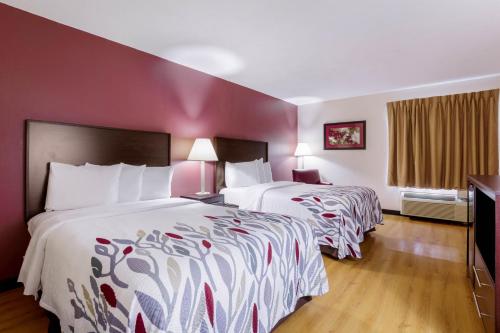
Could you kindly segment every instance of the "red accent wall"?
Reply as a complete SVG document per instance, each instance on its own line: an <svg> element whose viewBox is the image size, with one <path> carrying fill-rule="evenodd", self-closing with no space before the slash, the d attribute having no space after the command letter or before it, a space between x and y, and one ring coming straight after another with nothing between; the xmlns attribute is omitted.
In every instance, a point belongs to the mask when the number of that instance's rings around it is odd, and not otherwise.
<svg viewBox="0 0 500 333"><path fill-rule="evenodd" d="M173 135L173 155L175 170L173 194L196 192L199 188L199 163L182 161L187 155L190 141L183 138L224 136L263 140L270 142L270 158L275 179L289 180L297 161L292 157L297 139L297 106L255 91L170 62L157 57L7 6L0 3L0 257L0 280L17 276L29 238L23 218L24 172L24 119L33 119L169 132ZM208 183L213 185L213 166L208 171Z"/></svg>

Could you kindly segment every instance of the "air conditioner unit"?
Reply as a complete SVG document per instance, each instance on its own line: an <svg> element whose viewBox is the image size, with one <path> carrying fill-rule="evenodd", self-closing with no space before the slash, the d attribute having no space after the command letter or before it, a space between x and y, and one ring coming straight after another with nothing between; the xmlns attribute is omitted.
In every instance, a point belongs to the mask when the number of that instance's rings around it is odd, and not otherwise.
<svg viewBox="0 0 500 333"><path fill-rule="evenodd" d="M441 194L418 192L402 192L401 209L401 214L406 216L428 218L467 223L468 202L466 198L457 198L457 196L453 194ZM472 214L472 209L470 209L468 213Z"/></svg>

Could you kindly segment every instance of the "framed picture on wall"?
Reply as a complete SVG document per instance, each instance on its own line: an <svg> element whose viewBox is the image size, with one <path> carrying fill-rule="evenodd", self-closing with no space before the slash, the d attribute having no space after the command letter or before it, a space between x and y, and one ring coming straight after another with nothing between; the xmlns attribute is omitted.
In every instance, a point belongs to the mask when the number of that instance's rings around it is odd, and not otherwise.
<svg viewBox="0 0 500 333"><path fill-rule="evenodd" d="M328 123L324 125L324 150L337 150L366 149L366 121L349 121L351 122Z"/></svg>

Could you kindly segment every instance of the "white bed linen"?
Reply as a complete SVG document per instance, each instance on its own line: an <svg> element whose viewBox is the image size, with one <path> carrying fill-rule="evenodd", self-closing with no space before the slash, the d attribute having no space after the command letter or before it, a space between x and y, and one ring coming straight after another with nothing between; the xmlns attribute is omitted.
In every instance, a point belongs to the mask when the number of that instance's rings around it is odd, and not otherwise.
<svg viewBox="0 0 500 333"><path fill-rule="evenodd" d="M25 294L35 295L40 287L43 292L39 305L59 316L63 331L144 332L239 331L268 332L279 320L294 310L295 304L300 297L324 294L328 289L326 274L313 230L307 222L281 215L256 213L205 204L190 200L173 198L41 214L33 218L28 225L32 238L25 257L19 279L25 286Z"/></svg>
<svg viewBox="0 0 500 333"><path fill-rule="evenodd" d="M237 188L224 188L220 190L220 194L224 194L224 203L239 206L242 201L245 194L248 188L246 187L239 187Z"/></svg>
<svg viewBox="0 0 500 333"><path fill-rule="evenodd" d="M300 183L287 181L277 181L275 182L271 182L259 184L247 187L225 188L221 189L220 193L224 195L224 202L228 204L237 205L241 209L262 210L262 201L264 200L264 196L267 192L281 188L304 184Z"/></svg>

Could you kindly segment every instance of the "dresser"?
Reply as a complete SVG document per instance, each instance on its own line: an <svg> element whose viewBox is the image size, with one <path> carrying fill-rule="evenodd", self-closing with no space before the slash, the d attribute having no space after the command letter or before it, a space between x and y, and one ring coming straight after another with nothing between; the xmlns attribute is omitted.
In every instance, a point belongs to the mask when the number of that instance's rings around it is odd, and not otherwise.
<svg viewBox="0 0 500 333"><path fill-rule="evenodd" d="M483 323L486 333L500 331L500 288L495 282L497 267L500 271L500 176L468 176L469 188L469 200L473 200L472 212L467 231L467 271L472 289L472 295L476 310Z"/></svg>

